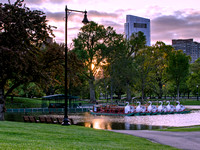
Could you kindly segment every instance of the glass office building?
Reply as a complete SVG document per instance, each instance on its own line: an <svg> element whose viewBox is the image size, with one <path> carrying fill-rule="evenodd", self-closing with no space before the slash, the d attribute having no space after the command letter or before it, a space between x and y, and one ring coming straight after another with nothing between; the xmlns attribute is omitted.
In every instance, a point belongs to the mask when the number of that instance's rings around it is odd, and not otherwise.
<svg viewBox="0 0 200 150"><path fill-rule="evenodd" d="M132 34L132 33L136 33L140 31L143 32L146 37L146 41L147 41L146 45L149 46L151 46L150 30L150 19L148 19L144 18L131 15L127 15L126 17L125 30L125 35L128 40Z"/></svg>

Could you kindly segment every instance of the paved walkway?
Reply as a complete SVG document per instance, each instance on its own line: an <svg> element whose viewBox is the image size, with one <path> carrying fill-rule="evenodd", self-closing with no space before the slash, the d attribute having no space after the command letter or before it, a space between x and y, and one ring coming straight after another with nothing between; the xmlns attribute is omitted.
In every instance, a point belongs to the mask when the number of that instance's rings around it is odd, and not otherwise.
<svg viewBox="0 0 200 150"><path fill-rule="evenodd" d="M112 130L110 131L117 132L132 135L140 137L145 138L153 142L159 143L162 144L167 145L181 149L186 150L200 150L200 132L178 132L160 131L142 130Z"/></svg>

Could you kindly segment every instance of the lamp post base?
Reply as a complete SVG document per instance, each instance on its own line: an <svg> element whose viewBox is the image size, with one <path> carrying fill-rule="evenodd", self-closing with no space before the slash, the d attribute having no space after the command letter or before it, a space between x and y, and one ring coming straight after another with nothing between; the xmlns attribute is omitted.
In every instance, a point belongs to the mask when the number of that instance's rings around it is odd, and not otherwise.
<svg viewBox="0 0 200 150"><path fill-rule="evenodd" d="M63 125L71 125L71 123L69 119L70 118L64 118L62 124Z"/></svg>

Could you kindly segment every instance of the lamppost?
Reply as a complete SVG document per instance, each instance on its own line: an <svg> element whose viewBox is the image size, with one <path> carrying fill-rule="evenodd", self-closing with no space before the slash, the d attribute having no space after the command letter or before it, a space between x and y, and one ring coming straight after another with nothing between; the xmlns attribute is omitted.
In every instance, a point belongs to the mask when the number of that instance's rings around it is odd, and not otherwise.
<svg viewBox="0 0 200 150"><path fill-rule="evenodd" d="M198 96L199 94L198 89L198 85L196 86L197 88L197 102L198 100Z"/></svg>
<svg viewBox="0 0 200 150"><path fill-rule="evenodd" d="M84 18L82 22L82 23L86 24L90 22L88 21L87 16L87 11L83 11L73 10L67 8L67 4L65 10L65 106L64 117L62 125L70 125L70 122L68 116L68 98L67 93L68 95L68 91L67 84L68 86L67 79L67 55L68 51L67 42L67 31L68 15L69 17L68 13L73 12L77 12L84 13Z"/></svg>

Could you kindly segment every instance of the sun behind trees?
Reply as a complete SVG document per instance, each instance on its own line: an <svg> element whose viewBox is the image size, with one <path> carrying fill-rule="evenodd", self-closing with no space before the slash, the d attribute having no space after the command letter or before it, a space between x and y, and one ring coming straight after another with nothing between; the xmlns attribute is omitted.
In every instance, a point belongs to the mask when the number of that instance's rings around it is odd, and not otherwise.
<svg viewBox="0 0 200 150"><path fill-rule="evenodd" d="M102 25L98 25L98 24L94 22L90 22L90 23L86 25L81 28L81 32L79 32L78 37L73 40L74 46L73 52L75 52L80 60L84 63L84 67L85 71L84 74L86 78L87 78L89 82L90 92L90 99L91 103L96 101L95 94L95 75L100 68L102 68L102 65L105 60L106 62L106 56L114 50L114 47L111 50L111 46L115 46L114 45L115 39L119 37L119 36L116 32L112 27L108 27L106 28Z"/></svg>

